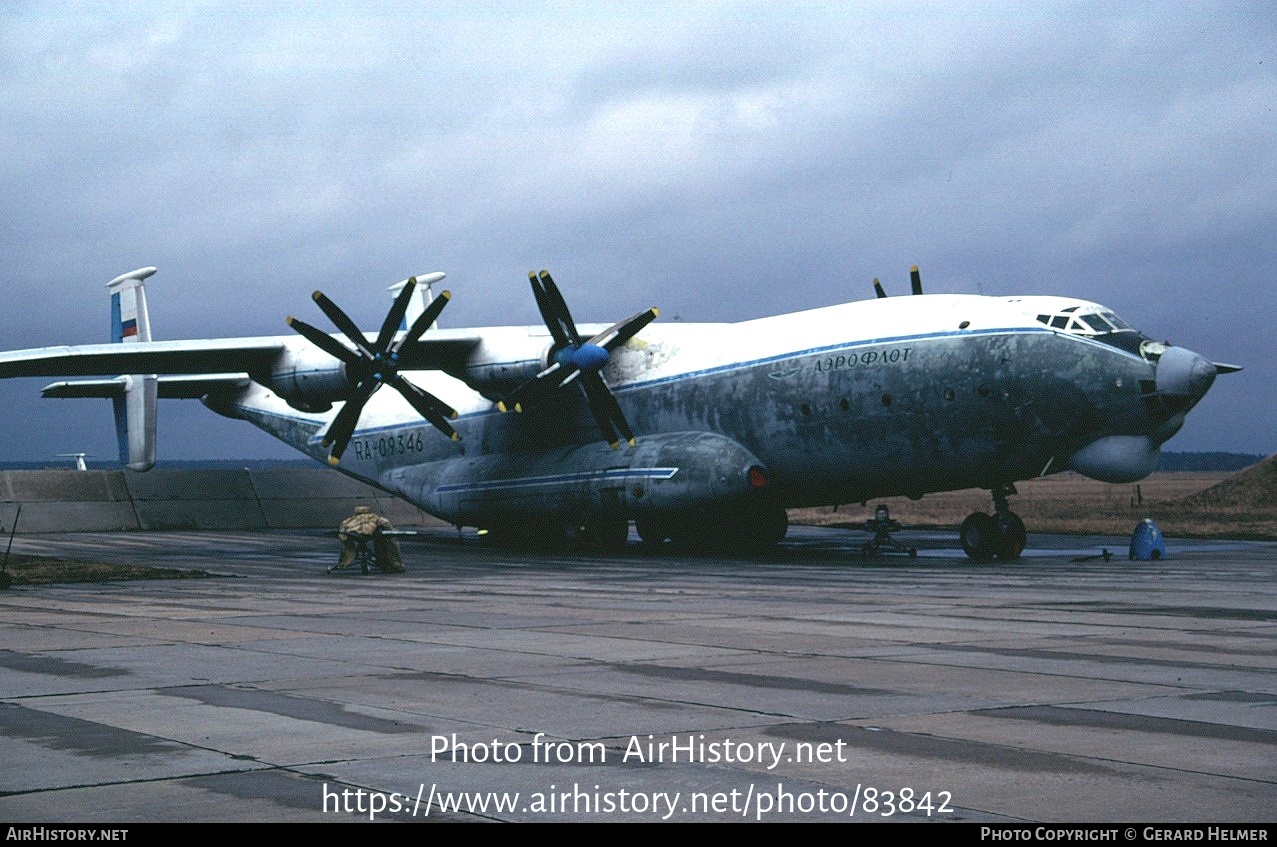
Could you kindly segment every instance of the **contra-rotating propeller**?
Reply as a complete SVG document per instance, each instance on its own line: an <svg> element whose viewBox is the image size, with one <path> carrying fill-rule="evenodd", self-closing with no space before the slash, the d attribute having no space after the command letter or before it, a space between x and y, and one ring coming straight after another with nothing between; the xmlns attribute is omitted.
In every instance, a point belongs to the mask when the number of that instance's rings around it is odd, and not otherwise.
<svg viewBox="0 0 1277 847"><path fill-rule="evenodd" d="M447 419L457 417L457 412L439 399L410 382L399 373L399 351L418 340L435 321L451 296L449 291L442 292L416 319L403 336L396 341L394 334L403 321L417 281L414 276L403 287L386 316L376 340L371 346L355 324L341 309L320 291L315 291L312 296L321 309L354 346L353 350L324 332L291 316L286 318L287 324L322 350L345 364L347 378L353 387L345 399L345 404L331 423L322 441L323 446L330 448L329 464L337 465L348 444L364 406L375 391L384 384L396 389L422 417L454 441L459 437Z"/></svg>
<svg viewBox="0 0 1277 847"><path fill-rule="evenodd" d="M912 295L919 295L923 293L918 266L914 265L910 269L911 285L911 291ZM874 278L873 283L877 299L885 298L888 296L877 278Z"/></svg>
<svg viewBox="0 0 1277 847"><path fill-rule="evenodd" d="M600 372L613 350L624 344L658 315L658 309L652 308L636 314L585 341L580 336L564 300L548 271L542 270L539 274L529 271L529 278L539 310L554 342L548 366L533 378L517 388L498 405L501 411L522 411L522 398L538 391L562 389L575 381L584 393L589 407L603 436L614 449L619 447L617 432L632 446L635 442L634 435L620 407Z"/></svg>

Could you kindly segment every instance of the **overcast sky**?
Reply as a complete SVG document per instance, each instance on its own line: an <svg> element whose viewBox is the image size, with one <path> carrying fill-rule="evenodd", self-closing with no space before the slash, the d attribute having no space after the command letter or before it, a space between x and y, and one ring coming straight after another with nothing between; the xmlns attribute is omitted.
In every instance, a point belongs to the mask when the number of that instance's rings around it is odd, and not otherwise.
<svg viewBox="0 0 1277 847"><path fill-rule="evenodd" d="M908 266L919 263L928 291L991 294L1051 293L1102 301L1145 332L1246 370L1220 379L1166 449L1277 452L1276 267L1277 251L1277 13L1270 4L773 3L342 3L327 4L181 3L5 3L0 11L0 279L6 349L108 340L107 280L143 264L160 267L147 286L156 339L286 333L285 314L324 324L308 293L319 287L372 330L388 307L384 287L411 274L444 269L455 296L442 321L450 326L538 322L526 271L550 267L580 322L611 321L656 304L663 320L738 320L869 297L874 275L894 294L908 292ZM82 449L109 460L117 453L109 402L39 400L40 379L0 384L4 432L0 458L35 461ZM221 420L194 401L165 401L160 408L160 459L297 455L247 424Z"/></svg>

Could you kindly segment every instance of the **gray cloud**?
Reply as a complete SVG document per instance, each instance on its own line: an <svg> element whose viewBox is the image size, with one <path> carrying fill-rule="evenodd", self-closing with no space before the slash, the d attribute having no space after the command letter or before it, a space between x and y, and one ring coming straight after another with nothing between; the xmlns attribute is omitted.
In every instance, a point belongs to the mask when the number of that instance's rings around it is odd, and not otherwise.
<svg viewBox="0 0 1277 847"><path fill-rule="evenodd" d="M6 348L102 340L106 331L105 281L144 263L161 267L149 288L156 334L164 338L283 332L282 316L310 309L309 292L319 286L370 325L380 320L383 287L412 273L443 268L457 296L445 320L453 325L535 322L524 274L530 267L553 267L581 319L608 320L653 303L686 320L735 320L867 296L873 275L899 293L915 261L932 291L1069 294L1107 303L1148 332L1248 368L1219 382L1169 448L1273 451L1272 281L1277 138L1274 22L1261 6L1047 5L1024 11L1002 5L667 4L609 10L594 4L332 4L264 14L237 4L176 3L74 7L35 3L7 10L0 22L0 291L10 316ZM35 459L73 449L114 452L109 410L39 400L28 381L0 388L14 411L4 456ZM187 403L163 407L163 456L286 452Z"/></svg>

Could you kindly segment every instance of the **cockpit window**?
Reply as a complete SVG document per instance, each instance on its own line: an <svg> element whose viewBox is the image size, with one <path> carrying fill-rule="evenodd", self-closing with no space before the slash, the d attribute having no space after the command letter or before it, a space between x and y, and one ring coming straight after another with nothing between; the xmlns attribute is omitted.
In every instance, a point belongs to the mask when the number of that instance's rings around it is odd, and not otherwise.
<svg viewBox="0 0 1277 847"><path fill-rule="evenodd" d="M1108 335L1124 331L1135 332L1135 329L1110 310L1102 310L1094 306L1071 305L1062 308L1054 314L1040 314L1036 316L1037 321L1058 330L1062 330L1069 333L1091 337Z"/></svg>
<svg viewBox="0 0 1277 847"><path fill-rule="evenodd" d="M1110 308L1101 304L1060 297L1026 297L1022 298L1007 298L1007 302L1018 306L1025 317L1032 317L1035 322L1056 332L1082 339L1091 340L1115 347L1132 354L1150 358L1150 354L1139 346L1147 340L1139 331L1120 317Z"/></svg>
<svg viewBox="0 0 1277 847"><path fill-rule="evenodd" d="M1134 328L1112 311L1101 312L1102 317L1119 330L1130 330Z"/></svg>

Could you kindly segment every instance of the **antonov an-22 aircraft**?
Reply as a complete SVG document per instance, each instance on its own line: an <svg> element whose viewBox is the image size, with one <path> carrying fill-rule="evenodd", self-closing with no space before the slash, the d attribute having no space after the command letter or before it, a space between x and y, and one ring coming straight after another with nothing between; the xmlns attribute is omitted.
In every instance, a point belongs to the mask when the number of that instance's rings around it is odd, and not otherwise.
<svg viewBox="0 0 1277 847"><path fill-rule="evenodd" d="M109 282L113 344L51 347L0 354L0 376L108 376L48 385L43 396L111 398L114 403L123 464L139 472L155 462L156 398L198 398L215 412L252 423L303 452L413 503L446 521L528 544L583 538L604 546L624 543L632 519L642 539L735 551L764 551L787 533L786 508L859 502L872 498L981 487L991 490L994 513L974 512L961 526L960 543L972 559L1017 558L1025 545L1025 526L1007 505L1015 482L1070 469L1109 483L1139 480L1155 469L1160 445L1175 434L1218 374L1239 369L1150 339L1102 305L1064 297L924 295L914 267L913 296L887 297L876 279L877 298L729 324L653 324L655 307L612 325L576 325L554 280L544 271L528 275L546 327L437 328L436 321L450 295L430 296L441 272L401 282L380 332L367 335L321 291L313 299L340 332L332 335L291 316L292 336L153 342L143 284L156 268L142 268Z"/></svg>

